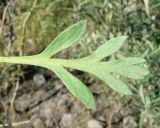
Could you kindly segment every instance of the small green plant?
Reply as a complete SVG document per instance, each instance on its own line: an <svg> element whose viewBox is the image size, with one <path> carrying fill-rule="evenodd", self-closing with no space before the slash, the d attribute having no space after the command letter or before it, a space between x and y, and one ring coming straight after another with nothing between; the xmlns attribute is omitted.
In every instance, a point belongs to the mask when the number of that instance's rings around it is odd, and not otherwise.
<svg viewBox="0 0 160 128"><path fill-rule="evenodd" d="M91 92L81 81L66 70L65 68L71 68L79 70L90 73L98 77L113 89L119 93L127 95L131 95L132 93L129 87L122 81L116 76L124 76L129 78L140 79L144 77L148 72L148 70L140 65L146 61L141 58L131 57L117 60L113 60L108 62L100 61L105 57L115 52L120 48L127 38L126 36L120 36L112 39L108 41L102 45L94 52L90 55L86 57L79 59L71 59L65 60L67 59L50 58L55 54L60 51L69 47L73 44L80 40L84 34L86 29L86 20L77 23L71 26L58 35L45 50L41 53L37 55L30 56L10 57L0 57L0 62L11 63L22 64L26 64L38 66L47 68L53 71L63 82L69 91L84 104L85 104L87 108L94 109L96 108L95 100Z"/></svg>

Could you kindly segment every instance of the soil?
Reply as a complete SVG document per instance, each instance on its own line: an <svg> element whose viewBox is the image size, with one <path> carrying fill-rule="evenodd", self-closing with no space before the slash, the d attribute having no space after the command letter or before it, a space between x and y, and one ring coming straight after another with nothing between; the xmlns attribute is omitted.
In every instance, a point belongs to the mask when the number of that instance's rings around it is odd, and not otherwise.
<svg viewBox="0 0 160 128"><path fill-rule="evenodd" d="M29 123L26 123L16 126L18 128L123 128L136 128L137 126L136 119L132 118L139 113L136 109L123 105L117 101L124 101L121 99L126 98L114 92L102 84L104 83L94 81L94 78L91 79L90 77L86 78L83 72L70 71L75 75L81 79L85 84L89 86L92 91L97 102L97 110L90 110L86 109L84 105L81 103L70 93L68 91L60 80L49 70L43 69L38 70L37 68L30 67L27 69L23 79L19 81L19 89L17 90L17 94L14 103L13 108L11 103L15 90L10 89L8 95L3 95L2 99L3 103L3 113L0 114L4 116L3 124L4 122L12 124L21 122L29 119ZM111 97L111 95L116 97Z"/></svg>

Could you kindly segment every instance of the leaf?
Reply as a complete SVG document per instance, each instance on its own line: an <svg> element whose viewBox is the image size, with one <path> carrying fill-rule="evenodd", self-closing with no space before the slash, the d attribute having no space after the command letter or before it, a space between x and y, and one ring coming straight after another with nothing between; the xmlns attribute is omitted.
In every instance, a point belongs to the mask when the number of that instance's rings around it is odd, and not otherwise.
<svg viewBox="0 0 160 128"><path fill-rule="evenodd" d="M108 62L104 62L108 64L107 65L113 66L114 65L123 65L124 66L138 64L146 62L145 61L145 59L136 57L128 57L124 58L116 60L112 60Z"/></svg>
<svg viewBox="0 0 160 128"><path fill-rule="evenodd" d="M108 85L113 89L118 92L122 94L129 95L133 94L132 93L128 86L125 83L118 79L113 76L108 72L110 71L105 70L105 65L102 65L106 63L104 62L98 62L93 64L91 63L82 62L77 63L76 60L72 60L72 62L70 59L70 63L68 60L68 63L62 63L64 64L60 63L63 65L67 67L73 68L79 70L87 72L92 74L96 76L106 83Z"/></svg>
<svg viewBox="0 0 160 128"><path fill-rule="evenodd" d="M146 8L146 12L148 16L150 16L149 5L149 0L143 0Z"/></svg>
<svg viewBox="0 0 160 128"><path fill-rule="evenodd" d="M101 74L97 73L94 73L98 75L97 76L102 80L114 90L122 94L128 95L132 95L132 93L128 86L122 81L119 79L108 73L104 71L101 71Z"/></svg>
<svg viewBox="0 0 160 128"><path fill-rule="evenodd" d="M66 62L62 62L61 65L63 65L63 66L76 69L88 72L91 72L97 70L103 70L107 72L112 73L119 75L124 76L128 78L141 79L146 75L149 73L147 69L139 65L140 64L144 62L145 60L141 58L131 57L122 59L118 60L115 60L107 62L98 62L94 63L85 61L80 61L79 59L77 63L77 60L69 60Z"/></svg>
<svg viewBox="0 0 160 128"><path fill-rule="evenodd" d="M109 73L105 71L102 69L103 70L99 70L91 71L91 73L98 77L103 81L114 90L122 94L128 95L132 95L132 93L128 86L123 82L115 77Z"/></svg>
<svg viewBox="0 0 160 128"><path fill-rule="evenodd" d="M80 80L75 77L62 67L60 66L53 67L55 66L51 67L48 68L50 69L55 72L55 73L63 82L69 91L77 98L83 103L85 104L87 108L91 109L95 109L96 107L95 99L94 98L91 92Z"/></svg>
<svg viewBox="0 0 160 128"><path fill-rule="evenodd" d="M50 58L48 57L50 57L56 53L71 46L71 45L80 40L84 33L86 29L86 20L82 20L84 21L81 21L71 26L58 35L51 43L43 52L38 55L43 56Z"/></svg>
<svg viewBox="0 0 160 128"><path fill-rule="evenodd" d="M143 79L144 76L148 74L148 70L143 67L137 65L133 65L131 66L127 66L124 68L125 67L117 66L111 67L110 72L118 74L129 78L139 79Z"/></svg>
<svg viewBox="0 0 160 128"><path fill-rule="evenodd" d="M113 89L123 94L131 95L131 92L127 85L120 80L119 81L116 77L115 80L112 85L112 82L108 79L112 79L113 81L114 75L121 75L130 78L138 79L142 79L144 76L148 74L148 70L145 68L139 65L140 64L144 62L145 60L141 58L131 57L122 59L118 60L114 60L109 62L90 62L78 59L72 60L59 60L59 64L65 67L71 68L79 70L93 74L98 77L106 83ZM118 84L117 86L115 82L116 80L119 85L119 83L121 84L119 88ZM121 89L122 87L122 91ZM124 91L126 92L123 92Z"/></svg>
<svg viewBox="0 0 160 128"><path fill-rule="evenodd" d="M108 62L104 62L102 63L103 67L104 70L110 72L114 73L130 78L138 79L142 79L143 77L149 73L147 69L139 65L135 65L135 64L139 64L144 62L146 60L139 58L134 57L130 57L128 58L123 59L119 60L116 60Z"/></svg>
<svg viewBox="0 0 160 128"><path fill-rule="evenodd" d="M88 71L98 77L103 81L114 90L122 94L128 95L132 95L132 93L128 86L123 82L117 78L113 76L113 73L112 75L104 70L102 69L96 69L95 67L95 70Z"/></svg>
<svg viewBox="0 0 160 128"><path fill-rule="evenodd" d="M81 59L82 60L84 60L92 62L96 62L104 58L105 57L110 55L118 50L126 40L127 38L127 36L120 36L115 38L114 38L106 42L102 45L94 52L90 55L86 57Z"/></svg>
<svg viewBox="0 0 160 128"><path fill-rule="evenodd" d="M126 36L120 36L112 39L108 41L101 46L94 52L90 55L84 58L80 59L70 60L51 58L50 57L56 53L64 49L69 47L73 44L79 40L80 40L86 29L86 21L81 21L71 26L58 35L44 51L38 55L18 57L0 57L0 62L12 63L19 64L26 64L39 66L51 69L63 82L69 91L84 104L85 104L87 108L95 109L96 105L95 100L90 90L78 79L62 67L74 68L75 69L84 71L92 74L98 77L102 80L113 89L118 92L122 94L128 95L132 95L132 93L129 87L122 81L117 77L116 76L122 75L127 77L139 79L140 78L144 78L142 77L148 73L148 71L144 68L139 65L145 61L144 59L134 57L130 58L126 58L118 60L114 60L109 62L104 62L100 61L100 60L109 55L115 52L120 48L127 38Z"/></svg>
<svg viewBox="0 0 160 128"><path fill-rule="evenodd" d="M84 69L82 70L90 73L96 76L102 80L103 81L114 90L122 94L129 95L133 94L132 93L128 86L123 82L117 78L113 76L113 73L112 75L108 72L105 70L104 69L104 68L98 65L96 67L96 65L94 66L87 66L86 68L82 68Z"/></svg>

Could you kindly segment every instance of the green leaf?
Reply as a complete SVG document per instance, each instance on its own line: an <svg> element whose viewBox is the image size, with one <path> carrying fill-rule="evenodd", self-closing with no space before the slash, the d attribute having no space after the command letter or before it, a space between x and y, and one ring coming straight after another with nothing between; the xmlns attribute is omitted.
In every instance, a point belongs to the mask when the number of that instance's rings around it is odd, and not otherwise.
<svg viewBox="0 0 160 128"><path fill-rule="evenodd" d="M113 74L111 74L103 69L104 68L99 67L93 68L89 68L89 67L86 69L84 70L92 74L93 74L99 78L103 81L114 90L122 94L129 95L133 94L132 93L128 86L123 82L119 79L113 76Z"/></svg>
<svg viewBox="0 0 160 128"><path fill-rule="evenodd" d="M120 80L113 76L113 73L112 75L104 68L106 68L104 64L105 64L105 62L101 62L93 63L94 64L90 63L84 62L85 61L77 63L76 60L71 60L69 61L67 62L69 63L62 63L64 64L60 63L63 65L67 67L73 68L79 70L87 72L92 74L96 76L106 83L108 85L113 89L118 92L122 94L129 95L133 94L132 93L128 86Z"/></svg>
<svg viewBox="0 0 160 128"><path fill-rule="evenodd" d="M141 79L146 75L149 73L147 69L139 65L145 61L145 60L141 58L131 57L128 58L121 59L119 60L115 60L107 62L98 62L94 63L80 60L79 59L77 63L77 60L68 60L67 62L61 63L63 66L76 69L88 72L91 72L97 70L103 70L107 72L112 73L119 75L124 76L128 78Z"/></svg>
<svg viewBox="0 0 160 128"><path fill-rule="evenodd" d="M114 73L130 78L138 79L142 79L143 77L149 73L147 69L139 65L136 65L142 63L145 61L145 60L141 58L131 57L122 59L118 60L114 60L109 62L104 62L102 63L104 70L110 72Z"/></svg>
<svg viewBox="0 0 160 128"><path fill-rule="evenodd" d="M132 95L132 93L128 86L122 81L118 78L115 77L109 73L106 72L102 70L101 73L99 72L100 73L96 72L95 75L96 75L108 85L114 90L122 94L128 95Z"/></svg>
<svg viewBox="0 0 160 128"><path fill-rule="evenodd" d="M144 79L142 78L149 73L147 69L143 67L136 65L129 66L125 66L125 68L121 66L117 66L119 65L110 67L109 71L113 73L114 73L124 76L128 78L140 79ZM106 70L108 70L107 68Z"/></svg>
<svg viewBox="0 0 160 128"><path fill-rule="evenodd" d="M80 80L75 77L62 67L60 66L53 66L48 68L50 69L55 72L55 73L63 82L69 91L77 98L83 103L85 104L87 108L91 109L95 109L96 107L95 99L94 98L91 92Z"/></svg>
<svg viewBox="0 0 160 128"><path fill-rule="evenodd" d="M105 57L110 55L118 50L126 40L127 38L127 36L120 36L115 38L114 38L106 42L102 45L94 52L90 55L86 57L81 59L82 60L84 60L92 62L96 62L104 58Z"/></svg>
<svg viewBox="0 0 160 128"><path fill-rule="evenodd" d="M123 82L117 78L113 76L113 73L112 75L107 71L102 67L104 66L93 64L95 65L92 65L81 68L83 71L88 72L96 76L102 80L103 81L114 90L122 94L129 95L133 94L132 93L128 86Z"/></svg>
<svg viewBox="0 0 160 128"><path fill-rule="evenodd" d="M106 62L107 64L111 66L116 65L121 65L125 66L128 65L132 65L142 63L146 62L145 61L145 59L136 57L128 57L124 58L116 60L112 60L108 62Z"/></svg>
<svg viewBox="0 0 160 128"><path fill-rule="evenodd" d="M86 30L86 20L82 20L84 21L81 21L71 26L58 35L45 50L40 54L38 55L44 56L49 58L50 57L56 53L71 46L74 43L80 40Z"/></svg>
<svg viewBox="0 0 160 128"><path fill-rule="evenodd" d="M123 82L117 78L113 76L113 73L112 75L104 70L102 69L96 69L94 70L93 70L88 71L98 77L103 81L114 90L122 94L129 95L133 94L132 93L128 86Z"/></svg>
<svg viewBox="0 0 160 128"><path fill-rule="evenodd" d="M106 83L113 89L123 94L130 95L131 93L131 92L128 86L120 80L116 78L114 82L109 81L112 79L112 80L114 79L114 75L121 75L130 78L138 79L142 79L144 76L148 74L148 70L145 68L139 65L140 64L144 62L145 60L141 58L131 57L122 59L118 60L114 60L109 62L95 62L95 63L82 60L69 60L67 61L63 60L59 60L60 63L59 64L65 67L72 68L86 72L93 74L98 77ZM117 81L117 86L116 84ZM119 83L119 87L118 85Z"/></svg>
<svg viewBox="0 0 160 128"><path fill-rule="evenodd" d="M95 109L96 105L95 100L90 90L78 79L62 67L66 67L84 71L92 74L98 77L113 89L118 92L122 94L129 95L133 94L132 93L130 89L124 82L120 80L119 75L136 79L143 78L144 75L148 74L148 70L140 66L145 60L143 59L134 57L130 58L126 58L118 60L114 60L109 62L104 62L100 61L100 60L109 55L117 51L122 45L125 41L127 37L125 36L120 36L112 39L108 41L101 46L94 52L90 55L84 58L80 59L70 60L51 58L50 57L56 53L60 51L69 47L76 42L81 39L86 29L86 21L81 21L71 26L58 35L51 43L41 54L37 55L30 56L14 57L0 57L0 62L6 63L25 64L33 65L48 68L55 72L55 73L63 82L69 91L84 104L85 104L87 108Z"/></svg>

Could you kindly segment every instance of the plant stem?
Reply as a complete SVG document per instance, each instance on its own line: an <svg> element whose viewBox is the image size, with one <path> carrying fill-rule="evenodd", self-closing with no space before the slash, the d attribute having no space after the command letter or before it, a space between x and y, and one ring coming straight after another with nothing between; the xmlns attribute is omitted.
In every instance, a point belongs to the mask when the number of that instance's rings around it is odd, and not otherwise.
<svg viewBox="0 0 160 128"><path fill-rule="evenodd" d="M33 56L28 56L12 57L0 57L0 63L6 63L21 64L34 65L36 66L47 67L47 65L59 65L68 67L68 64L66 63L73 63L68 61L71 61L69 60L61 59L51 58L47 58L42 56L38 56L37 55Z"/></svg>
<svg viewBox="0 0 160 128"><path fill-rule="evenodd" d="M0 57L0 62L4 63L8 63L21 64L26 64L33 65L37 62L36 61L38 58L33 57L29 56L24 56L22 57Z"/></svg>
<svg viewBox="0 0 160 128"><path fill-rule="evenodd" d="M43 56L33 55L35 56L28 56L12 57L0 57L0 63L6 63L21 64L33 65L47 68L53 66L61 66L71 68L77 69L81 69L83 70L82 66L83 67L84 67L89 64L84 61L80 61L77 63L75 63L75 61L77 62L78 60L71 60L61 59L51 58L47 58Z"/></svg>
<svg viewBox="0 0 160 128"><path fill-rule="evenodd" d="M12 123L11 126L16 126L27 124L31 123L30 122L30 120L26 120L28 121L24 121L16 123ZM5 127L10 126L9 124L0 124L0 127Z"/></svg>

